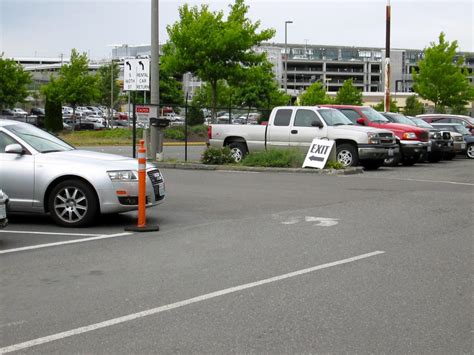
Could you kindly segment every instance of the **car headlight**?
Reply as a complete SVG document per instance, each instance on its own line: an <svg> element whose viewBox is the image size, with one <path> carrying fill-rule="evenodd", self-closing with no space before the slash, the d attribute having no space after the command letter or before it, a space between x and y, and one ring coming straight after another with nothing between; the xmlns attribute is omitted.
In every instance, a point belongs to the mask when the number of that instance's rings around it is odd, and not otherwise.
<svg viewBox="0 0 474 355"><path fill-rule="evenodd" d="M112 181L134 181L138 180L138 176L136 171L130 170L121 170L117 171L107 171L107 173L109 177Z"/></svg>
<svg viewBox="0 0 474 355"><path fill-rule="evenodd" d="M379 144L380 142L379 138L377 133L373 132L367 132L368 140L368 144Z"/></svg>
<svg viewBox="0 0 474 355"><path fill-rule="evenodd" d="M415 133L413 132L406 132L404 133L403 134L403 139L416 139L417 137Z"/></svg>

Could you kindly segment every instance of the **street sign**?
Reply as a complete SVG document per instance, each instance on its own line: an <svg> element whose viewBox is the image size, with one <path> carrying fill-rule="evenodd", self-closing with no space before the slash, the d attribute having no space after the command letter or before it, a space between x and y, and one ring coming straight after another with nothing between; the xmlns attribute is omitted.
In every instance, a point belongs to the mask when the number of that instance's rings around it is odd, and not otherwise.
<svg viewBox="0 0 474 355"><path fill-rule="evenodd" d="M124 61L124 91L135 91L136 89L136 67L135 60L131 59L132 60L128 59Z"/></svg>
<svg viewBox="0 0 474 355"><path fill-rule="evenodd" d="M302 168L311 167L316 168L323 169L330 155L333 148L335 142L332 140L327 140L313 139L313 140L309 148L304 162Z"/></svg>
<svg viewBox="0 0 474 355"><path fill-rule="evenodd" d="M149 59L126 59L124 65L124 91L150 91L150 86Z"/></svg>
<svg viewBox="0 0 474 355"><path fill-rule="evenodd" d="M158 108L155 104L155 106L151 105L138 105L140 106L136 106L135 113L136 113L137 121L140 122L147 122L148 124L149 119L153 117L157 118L158 116Z"/></svg>
<svg viewBox="0 0 474 355"><path fill-rule="evenodd" d="M139 91L149 91L150 89L150 83L149 85L150 77L150 66L149 59L138 59L137 61L136 74L136 90Z"/></svg>

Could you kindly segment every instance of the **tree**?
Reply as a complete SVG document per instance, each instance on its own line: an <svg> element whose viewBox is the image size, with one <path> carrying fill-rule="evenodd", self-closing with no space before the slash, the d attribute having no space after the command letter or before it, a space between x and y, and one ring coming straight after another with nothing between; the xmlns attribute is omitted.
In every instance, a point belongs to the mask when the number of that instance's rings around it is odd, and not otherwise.
<svg viewBox="0 0 474 355"><path fill-rule="evenodd" d="M98 79L99 96L98 101L101 105L105 106L110 107L110 113L109 117L113 117L113 110L116 105L119 101L120 87L118 80L119 79L120 69L118 63L112 62L111 64L105 65L100 67L98 71ZM111 97L113 101L111 108Z"/></svg>
<svg viewBox="0 0 474 355"><path fill-rule="evenodd" d="M31 78L30 73L26 72L21 65L12 60L3 58L3 54L0 57L0 109L9 108L13 107L18 102L23 102L28 95L27 87L31 82Z"/></svg>
<svg viewBox="0 0 474 355"><path fill-rule="evenodd" d="M354 105L358 105L358 106L362 105L362 91L356 88L353 84L353 79L349 79L344 82L343 86L339 90L336 95L335 102L337 104Z"/></svg>
<svg viewBox="0 0 474 355"><path fill-rule="evenodd" d="M385 103L384 105L385 100L383 98L379 103L373 106L372 106L375 110L380 112L384 112L385 108ZM389 112L398 112L397 102L394 99L390 98L390 108Z"/></svg>
<svg viewBox="0 0 474 355"><path fill-rule="evenodd" d="M263 61L265 57L264 53L257 54L253 49L262 42L271 39L275 32L272 28L257 33L260 21L253 23L246 17L248 9L243 0L234 0L226 20L222 11L216 12L210 12L208 5L202 5L200 9L196 6L192 7L186 4L179 8L180 20L171 25L167 26L169 41L163 48L162 64L164 68L176 73L190 72L209 83L211 90L211 105L214 118L216 110L218 91L218 82L223 79L229 82L241 80L241 73L248 68Z"/></svg>
<svg viewBox="0 0 474 355"><path fill-rule="evenodd" d="M160 103L162 105L175 105L179 106L184 104L184 95L181 81L177 80L166 67L161 69L160 70L160 79L159 83Z"/></svg>
<svg viewBox="0 0 474 355"><path fill-rule="evenodd" d="M73 109L73 120L75 120L75 110L78 105L84 104L88 104L97 100L100 98L100 94L97 76L93 76L89 74L87 53L79 54L74 48L71 53L70 63L62 66L60 70L58 81L58 85L60 89L61 101L69 103Z"/></svg>
<svg viewBox="0 0 474 355"><path fill-rule="evenodd" d="M46 97L45 104L45 116L44 123L45 129L49 131L56 132L61 131L63 128L62 110L61 97L61 90L59 86L57 81L51 76L49 83L41 87L41 93Z"/></svg>
<svg viewBox="0 0 474 355"><path fill-rule="evenodd" d="M257 108L265 108L267 109L271 107L288 104L290 100L290 96L280 91L272 70L272 64L265 59L262 63L251 67L245 71L245 76L239 85L235 85L235 99L238 105L248 107L249 111L252 107Z"/></svg>
<svg viewBox="0 0 474 355"><path fill-rule="evenodd" d="M417 99L416 95L410 95L406 100L406 102L404 110L404 114L410 116L415 116L419 114L423 114L424 112L424 105Z"/></svg>
<svg viewBox="0 0 474 355"><path fill-rule="evenodd" d="M299 97L299 105L308 106L331 103L331 98L327 95L325 88L321 82L315 82L304 91Z"/></svg>
<svg viewBox="0 0 474 355"><path fill-rule="evenodd" d="M418 62L419 72L413 71L414 91L418 93L422 98L432 101L435 105L435 112L444 112L447 107L458 107L466 105L468 102L474 99L474 89L470 84L468 78L468 71L464 64L464 58L455 54L458 46L457 41L450 43L445 40L445 34L441 31L438 44L432 42L430 47L424 50L424 58Z"/></svg>

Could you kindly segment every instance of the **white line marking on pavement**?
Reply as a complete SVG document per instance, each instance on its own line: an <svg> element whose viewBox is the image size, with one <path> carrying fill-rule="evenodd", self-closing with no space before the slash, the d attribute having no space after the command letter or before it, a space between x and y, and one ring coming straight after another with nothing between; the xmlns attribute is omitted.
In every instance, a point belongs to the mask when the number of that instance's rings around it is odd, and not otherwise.
<svg viewBox="0 0 474 355"><path fill-rule="evenodd" d="M42 244L25 247L11 249L1 250L0 254L6 254L11 253L31 250L51 247L56 246L60 246L69 244L73 244L86 242L104 239L114 238L124 236L131 235L134 233L123 232L125 233L120 233L109 235L100 235L96 237L77 239L71 240L52 243Z"/></svg>
<svg viewBox="0 0 474 355"><path fill-rule="evenodd" d="M381 177L372 176L366 178L380 179L384 179L402 181L408 181L421 182L440 183L456 185L469 186L474 186L474 184L472 183L467 183L448 181L429 180L421 179L401 178Z"/></svg>
<svg viewBox="0 0 474 355"><path fill-rule="evenodd" d="M233 287L210 293L174 303L143 311L78 328L24 342L1 348L0 349L0 354L7 353L24 349L73 336L126 322L167 311L210 299L259 286L306 274L323 269L349 263L374 256L385 253L384 251L375 251L373 252L364 254L345 259L316 266L261 280Z"/></svg>
<svg viewBox="0 0 474 355"><path fill-rule="evenodd" d="M49 235L58 235L79 236L86 236L93 237L98 236L102 236L105 234L90 234L78 233L58 232L48 232L28 231L7 230L1 230L0 233L5 233L24 234L28 234Z"/></svg>

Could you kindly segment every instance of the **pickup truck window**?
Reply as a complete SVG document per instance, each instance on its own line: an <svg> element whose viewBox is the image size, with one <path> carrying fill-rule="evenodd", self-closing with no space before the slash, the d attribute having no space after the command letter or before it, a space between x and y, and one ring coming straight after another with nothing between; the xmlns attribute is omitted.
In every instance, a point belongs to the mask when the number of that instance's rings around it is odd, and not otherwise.
<svg viewBox="0 0 474 355"><path fill-rule="evenodd" d="M340 110L347 118L351 120L354 124L357 123L357 119L361 118L362 117L357 111L350 109L340 109Z"/></svg>
<svg viewBox="0 0 474 355"><path fill-rule="evenodd" d="M391 122L381 114L375 110L369 107L364 107L362 108L361 109L362 113L372 122L379 123L386 123Z"/></svg>
<svg viewBox="0 0 474 355"><path fill-rule="evenodd" d="M317 111L319 112L319 113L323 118L329 127L330 126L349 125L353 125L352 121L347 118L344 114L339 111L335 109L322 109Z"/></svg>
<svg viewBox="0 0 474 355"><path fill-rule="evenodd" d="M275 115L274 124L276 126L289 126L291 118L292 113L293 109L278 109Z"/></svg>
<svg viewBox="0 0 474 355"><path fill-rule="evenodd" d="M296 127L312 127L312 122L315 121L319 121L320 123L320 120L316 114L316 113L311 110L302 109L298 109L295 116L294 123L293 125Z"/></svg>

